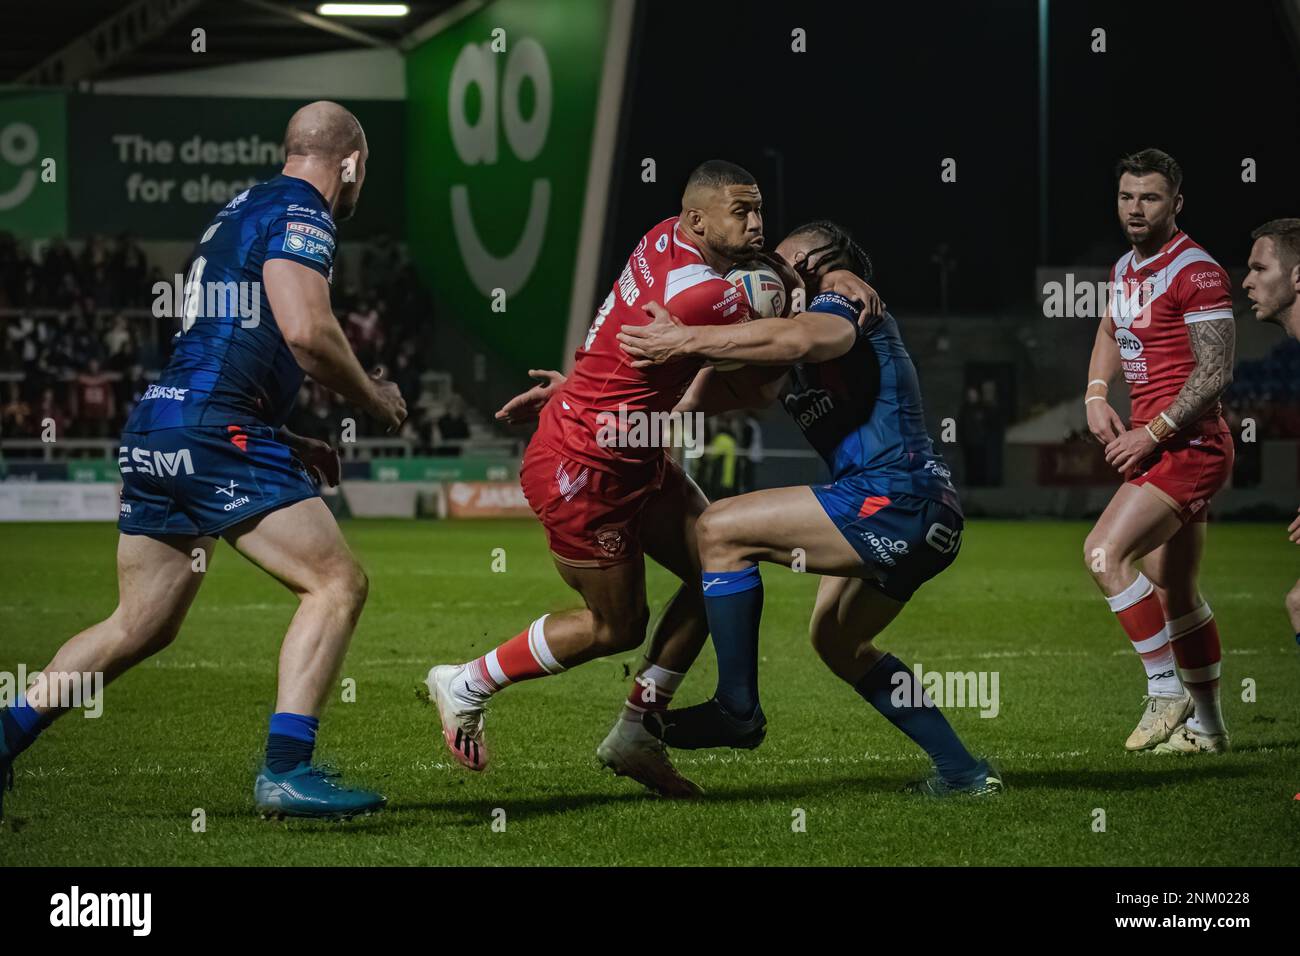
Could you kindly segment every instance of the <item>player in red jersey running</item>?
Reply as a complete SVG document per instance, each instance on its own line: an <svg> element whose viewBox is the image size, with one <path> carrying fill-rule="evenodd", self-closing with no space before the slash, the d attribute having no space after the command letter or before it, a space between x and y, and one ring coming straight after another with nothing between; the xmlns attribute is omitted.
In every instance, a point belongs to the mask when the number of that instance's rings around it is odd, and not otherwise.
<svg viewBox="0 0 1300 956"><path fill-rule="evenodd" d="M1300 339L1300 218L1282 218L1265 223L1252 233L1253 245L1248 261L1248 272L1243 284L1257 320L1279 325L1287 335L1294 339ZM1300 580L1286 596L1286 609L1300 645ZM1300 545L1300 517L1296 517L1288 528L1289 540Z"/></svg>
<svg viewBox="0 0 1300 956"><path fill-rule="evenodd" d="M1122 159L1117 167L1119 221L1132 247L1114 266L1110 299L1092 350L1085 401L1090 432L1105 446L1106 461L1126 478L1086 539L1083 558L1144 664L1149 682L1142 718L1126 742L1126 749L1174 753L1224 752L1230 745L1219 702L1221 645L1212 610L1199 591L1197 575L1205 545L1208 502L1231 476L1235 452L1218 400L1231 382L1235 348L1235 329L1226 270L1175 224L1183 203L1179 163L1161 150L1147 149ZM1128 428L1106 399L1110 383L1122 369L1130 391L1133 418Z"/></svg>
<svg viewBox="0 0 1300 956"><path fill-rule="evenodd" d="M663 221L642 238L598 312L569 377L545 403L538 430L524 455L520 479L525 495L544 526L555 565L564 581L582 596L586 609L542 615L516 636L468 664L433 666L425 682L440 715L445 743L463 766L480 771L488 765L483 716L486 702L506 685L556 674L595 658L629 651L643 644L649 617L645 585L645 554L683 581L658 623L649 650L652 661L641 666L627 706L637 719L622 720L600 749L603 762L667 795L691 796L699 789L674 771L662 746L640 725L641 710L666 707L707 634L693 524L708 500L666 453L660 427L703 365L698 361L657 368L633 369L615 338L620 325L649 321L641 308L650 299L668 305L687 324L729 324L749 318L748 299L723 276L735 263L754 258L763 245L761 195L753 177L738 166L715 159L698 166L686 183L680 215Z"/></svg>

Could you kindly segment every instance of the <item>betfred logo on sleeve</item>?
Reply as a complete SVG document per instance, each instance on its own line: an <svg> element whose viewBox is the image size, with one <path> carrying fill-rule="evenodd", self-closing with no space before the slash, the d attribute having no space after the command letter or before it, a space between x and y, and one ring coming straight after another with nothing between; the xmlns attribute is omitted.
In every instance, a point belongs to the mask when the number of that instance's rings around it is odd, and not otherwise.
<svg viewBox="0 0 1300 956"><path fill-rule="evenodd" d="M323 265L331 265L335 246L333 237L325 230L311 224L299 222L287 222L282 249L302 258L313 260Z"/></svg>

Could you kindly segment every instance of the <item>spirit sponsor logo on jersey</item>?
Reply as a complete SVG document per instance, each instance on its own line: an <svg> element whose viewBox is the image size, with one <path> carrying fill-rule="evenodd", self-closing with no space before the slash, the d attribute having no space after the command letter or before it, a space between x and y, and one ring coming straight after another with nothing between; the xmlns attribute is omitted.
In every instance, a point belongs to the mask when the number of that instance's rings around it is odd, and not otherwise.
<svg viewBox="0 0 1300 956"><path fill-rule="evenodd" d="M145 475L162 477L194 474L191 452L187 447L171 452L119 446L119 469L122 474L137 472Z"/></svg>
<svg viewBox="0 0 1300 956"><path fill-rule="evenodd" d="M802 430L807 430L822 418L833 411L834 404L829 392L824 389L811 389L800 392L793 392L783 397L783 403L789 413Z"/></svg>
<svg viewBox="0 0 1300 956"><path fill-rule="evenodd" d="M656 251L660 253L664 252L668 245L668 237L667 233L663 233L656 242L655 247Z"/></svg>
<svg viewBox="0 0 1300 956"><path fill-rule="evenodd" d="M185 396L189 389L170 386L149 385L140 401L165 400L184 402Z"/></svg>

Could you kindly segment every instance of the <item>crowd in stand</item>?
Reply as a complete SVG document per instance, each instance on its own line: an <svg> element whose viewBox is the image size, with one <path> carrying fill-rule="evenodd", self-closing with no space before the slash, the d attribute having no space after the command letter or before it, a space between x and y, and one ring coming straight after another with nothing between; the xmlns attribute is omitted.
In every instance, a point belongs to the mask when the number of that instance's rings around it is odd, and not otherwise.
<svg viewBox="0 0 1300 956"><path fill-rule="evenodd" d="M126 235L113 240L91 236L77 254L61 239L48 244L38 257L7 234L0 233L0 438L40 438L52 422L55 435L82 438L115 438L132 409L167 361L175 320L152 316L154 283L175 281L150 265L140 247ZM454 451L469 432L463 401L436 401L423 394L421 374L433 366L431 330L432 302L394 242L381 237L363 248L360 273L367 282L360 292L334 289L334 304L342 327L365 369L383 365L407 398L412 414L401 434L421 452ZM327 390L306 380L288 427L303 434L337 441L344 418L355 420L357 437L375 436L379 429Z"/></svg>

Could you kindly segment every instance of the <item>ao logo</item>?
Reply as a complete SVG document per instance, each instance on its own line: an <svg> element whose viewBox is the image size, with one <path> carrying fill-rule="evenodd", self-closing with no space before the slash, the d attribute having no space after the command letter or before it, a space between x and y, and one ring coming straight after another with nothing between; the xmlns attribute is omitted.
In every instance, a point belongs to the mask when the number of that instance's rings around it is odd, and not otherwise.
<svg viewBox="0 0 1300 956"><path fill-rule="evenodd" d="M451 138L458 157L468 166L497 163L499 130L503 128L509 148L521 161L530 162L540 154L548 135L552 106L551 76L545 50L531 38L514 43L506 61L500 89L500 113L498 117L498 64L501 57L490 50L490 43L466 45L453 66L449 87L449 114ZM484 247L472 215L468 188L463 184L452 185L450 196L453 229L471 280L482 294L489 295L499 287L509 296L523 287L535 266L542 247L550 200L551 185L548 179L533 180L529 207L522 234L514 249L505 256L495 256ZM525 78L531 81L535 92L533 116L525 120L521 114L519 93ZM478 86L481 108L476 123L471 124L464 113L469 87Z"/></svg>
<svg viewBox="0 0 1300 956"><path fill-rule="evenodd" d="M1120 349L1121 357L1125 360L1133 360L1140 356L1143 350L1143 345L1140 339L1128 329L1121 328L1116 330L1115 340Z"/></svg>
<svg viewBox="0 0 1300 956"><path fill-rule="evenodd" d="M33 127L23 122L13 122L0 129L0 158L6 163L15 167L21 167L31 162L36 156L39 144L37 133ZM5 192L0 192L0 210L9 210L21 205L30 195L37 181L37 171L33 168L23 169L16 185Z"/></svg>

